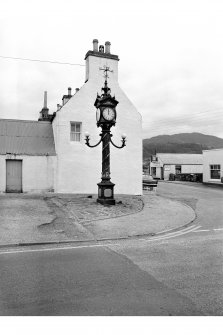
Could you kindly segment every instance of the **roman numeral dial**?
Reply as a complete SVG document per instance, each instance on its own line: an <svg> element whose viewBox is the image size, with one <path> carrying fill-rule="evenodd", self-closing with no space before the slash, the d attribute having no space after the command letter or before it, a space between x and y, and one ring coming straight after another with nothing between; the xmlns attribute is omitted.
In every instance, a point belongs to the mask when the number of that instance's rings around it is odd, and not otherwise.
<svg viewBox="0 0 223 335"><path fill-rule="evenodd" d="M103 118L107 121L111 121L115 119L115 113L114 109L107 107L103 110L102 114L103 116Z"/></svg>

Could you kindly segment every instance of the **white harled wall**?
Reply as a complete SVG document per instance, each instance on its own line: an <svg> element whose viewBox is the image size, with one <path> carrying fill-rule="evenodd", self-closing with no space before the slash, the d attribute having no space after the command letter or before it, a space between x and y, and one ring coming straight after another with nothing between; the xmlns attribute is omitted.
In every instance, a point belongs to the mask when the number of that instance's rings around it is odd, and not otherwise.
<svg viewBox="0 0 223 335"><path fill-rule="evenodd" d="M104 85L103 71L99 71L99 67L109 66L113 73L109 73L108 85L111 89L111 93L120 102L117 106L117 121L116 126L111 129L113 136L113 140L117 145L121 145L121 134L125 133L127 137L126 147L120 150L115 148L111 145L111 181L116 184L115 189L115 194L142 194L142 121L141 116L120 87L118 83L118 61L113 59L97 57L90 55L86 60L86 82L74 96L58 111L53 123L53 128L54 132L57 157L56 167L55 192L70 193L97 193L97 183L101 181L101 145L95 148L90 148L85 145L84 134L87 130L90 134L90 144L96 144L100 138L99 136L100 130L96 125L96 111L94 104L97 94L101 94L101 89ZM81 142L74 142L70 141L70 121L82 122L82 135Z"/></svg>
<svg viewBox="0 0 223 335"><path fill-rule="evenodd" d="M181 173L190 174L203 173L203 165L189 164L181 164ZM165 165L164 168L164 180L168 180L169 178L170 173L176 174L176 165L168 165L169 169L167 170L165 170Z"/></svg>
<svg viewBox="0 0 223 335"><path fill-rule="evenodd" d="M55 164L56 156L39 156L17 155L0 155L0 192L6 192L6 159L11 159L22 160L22 188L23 192L52 192L54 189L54 182Z"/></svg>

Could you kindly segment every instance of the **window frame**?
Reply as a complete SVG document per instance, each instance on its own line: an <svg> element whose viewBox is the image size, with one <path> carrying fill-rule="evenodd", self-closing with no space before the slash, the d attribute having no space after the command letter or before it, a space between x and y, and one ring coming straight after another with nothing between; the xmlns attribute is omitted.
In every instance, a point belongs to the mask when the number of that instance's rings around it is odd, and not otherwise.
<svg viewBox="0 0 223 335"><path fill-rule="evenodd" d="M181 174L182 172L182 165L178 164L176 164L175 167L175 174Z"/></svg>
<svg viewBox="0 0 223 335"><path fill-rule="evenodd" d="M156 177L156 173L157 169L156 167L151 167L151 175Z"/></svg>
<svg viewBox="0 0 223 335"><path fill-rule="evenodd" d="M76 121L70 121L70 142L75 142L80 143L82 140L82 122ZM80 126L80 130L78 131L76 130L76 126L78 125ZM72 131L72 126L75 126L75 131Z"/></svg>
<svg viewBox="0 0 223 335"><path fill-rule="evenodd" d="M210 178L212 180L221 180L221 164L209 164ZM217 175L213 176L213 172L217 172L218 176L217 177L215 176Z"/></svg>

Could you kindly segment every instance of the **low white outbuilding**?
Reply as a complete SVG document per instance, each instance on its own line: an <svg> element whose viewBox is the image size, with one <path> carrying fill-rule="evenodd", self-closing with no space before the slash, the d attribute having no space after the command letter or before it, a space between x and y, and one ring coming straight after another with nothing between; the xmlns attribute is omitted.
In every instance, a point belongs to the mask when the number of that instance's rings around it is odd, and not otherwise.
<svg viewBox="0 0 223 335"><path fill-rule="evenodd" d="M150 164L150 174L155 178L165 180L169 180L169 175L172 174L176 175L177 174L203 174L203 154L194 154L162 153L158 153L152 156Z"/></svg>
<svg viewBox="0 0 223 335"><path fill-rule="evenodd" d="M0 121L0 192L43 192L52 191L54 188L54 179L56 156L52 126L50 122L18 120L1 120Z"/></svg>

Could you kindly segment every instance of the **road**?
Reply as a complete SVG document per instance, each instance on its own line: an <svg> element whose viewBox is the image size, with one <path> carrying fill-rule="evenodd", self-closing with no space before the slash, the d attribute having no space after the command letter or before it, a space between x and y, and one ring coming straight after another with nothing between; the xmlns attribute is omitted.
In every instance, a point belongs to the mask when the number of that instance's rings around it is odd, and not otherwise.
<svg viewBox="0 0 223 335"><path fill-rule="evenodd" d="M184 185L180 184L160 183L156 194L182 201L196 209L197 217L191 229L187 229L153 238L142 238L127 241L109 242L99 245L69 245L61 247L47 247L17 248L8 250L0 249L0 265L1 269L0 284L0 315L223 315L223 276L222 257L223 249L222 245L223 235L223 194L222 190L201 185L193 184Z"/></svg>
<svg viewBox="0 0 223 335"><path fill-rule="evenodd" d="M170 239L168 235L158 238L154 242L140 241L142 243L133 244L123 247L114 247L115 251L121 253L130 259L143 270L151 274L159 281L192 300L195 304L201 315L223 315L223 268L222 264L223 256L223 193L222 189L210 187L198 184L182 184L160 183L157 191L158 195L162 195L175 200L179 199L190 205L196 210L197 218L193 223L197 229L183 235L175 233L175 237Z"/></svg>

